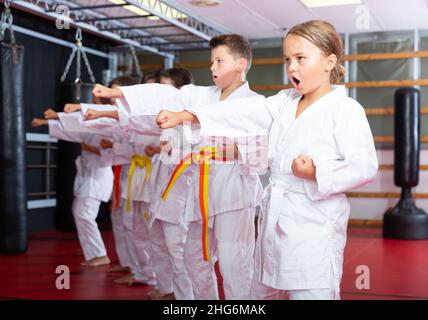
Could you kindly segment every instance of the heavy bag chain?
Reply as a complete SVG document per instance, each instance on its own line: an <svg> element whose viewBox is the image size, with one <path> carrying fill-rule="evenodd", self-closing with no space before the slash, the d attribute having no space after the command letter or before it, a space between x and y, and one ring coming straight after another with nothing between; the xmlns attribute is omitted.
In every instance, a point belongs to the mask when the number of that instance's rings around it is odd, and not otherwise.
<svg viewBox="0 0 428 320"><path fill-rule="evenodd" d="M10 7L10 1L7 1L3 4L5 5L5 9L2 14L1 16L0 27L0 41L3 43L5 39L5 33L7 28L9 30L10 38L10 42L11 43L7 44L12 50L12 58L13 64L18 64L18 47L19 47L16 43L14 32L12 25L13 21L13 18Z"/></svg>
<svg viewBox="0 0 428 320"><path fill-rule="evenodd" d="M134 47L130 45L129 48L130 48L131 56L130 64L131 74L135 70L139 82L141 81L143 76L139 64L138 58L135 51Z"/></svg>
<svg viewBox="0 0 428 320"><path fill-rule="evenodd" d="M68 73L72 63L77 52L76 63L76 77L75 82L77 86L76 95L76 99L80 100L81 94L81 82L82 84L81 75L81 60L82 56L92 84L95 84L95 77L92 70L90 65L85 51L82 46L82 32L80 28L77 28L75 38L76 44L72 51L72 52L67 63L64 71L61 77L61 82L64 82Z"/></svg>

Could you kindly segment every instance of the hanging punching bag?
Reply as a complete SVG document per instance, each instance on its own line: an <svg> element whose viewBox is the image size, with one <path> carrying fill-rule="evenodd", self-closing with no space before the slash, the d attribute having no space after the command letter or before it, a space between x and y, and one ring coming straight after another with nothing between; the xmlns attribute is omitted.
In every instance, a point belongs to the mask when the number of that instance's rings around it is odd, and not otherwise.
<svg viewBox="0 0 428 320"><path fill-rule="evenodd" d="M76 167L75 163L76 159L81 153L81 149L79 144L58 140L57 161L58 164L57 169L57 203L55 217L55 225L58 230L63 231L75 231L75 226L72 211L72 206L74 195L74 181L76 174ZM63 111L63 108L66 103L91 103L93 84L76 83L61 83L59 102L57 111Z"/></svg>
<svg viewBox="0 0 428 320"><path fill-rule="evenodd" d="M394 184L402 188L401 197L398 203L395 207L390 209L384 214L383 235L386 238L405 239L412 240L428 238L428 216L424 211L416 207L411 194L411 188L418 185L419 171L420 137L420 91L414 88L410 87L397 89L395 93L395 107L394 130L395 137L394 146Z"/></svg>
<svg viewBox="0 0 428 320"><path fill-rule="evenodd" d="M2 41L0 45L0 66L1 70L0 81L1 109L0 132L0 177L1 181L0 190L0 254L13 254L26 252L28 244L26 209L25 154L26 143L24 125L23 86L24 54L24 47L16 45L11 29L11 42L7 43Z"/></svg>
<svg viewBox="0 0 428 320"><path fill-rule="evenodd" d="M76 44L69 58L64 71L61 77L61 87L59 101L57 111L62 111L66 103L92 103L92 90L95 82L95 78L92 71L88 60L82 46L82 33L80 29L76 29ZM81 151L80 144L58 140L57 163L58 163L57 176L57 202L55 218L55 222L56 228L62 231L75 231L76 229L72 212L72 207L74 195L74 182L76 174L76 167L75 162ZM80 80L81 74L81 60L82 56L91 79L92 84L84 83ZM66 78L73 60L76 56L76 77L74 82L65 82Z"/></svg>

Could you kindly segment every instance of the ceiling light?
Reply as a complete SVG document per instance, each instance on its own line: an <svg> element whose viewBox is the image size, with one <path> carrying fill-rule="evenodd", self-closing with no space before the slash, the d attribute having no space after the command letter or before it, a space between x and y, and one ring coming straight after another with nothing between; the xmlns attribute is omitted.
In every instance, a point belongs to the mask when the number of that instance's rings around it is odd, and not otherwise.
<svg viewBox="0 0 428 320"><path fill-rule="evenodd" d="M361 0L301 0L301 1L306 7L311 8L320 7L335 6L350 5L361 4Z"/></svg>
<svg viewBox="0 0 428 320"><path fill-rule="evenodd" d="M219 5L222 2L219 0L192 0L188 3L194 6L201 7L210 7Z"/></svg>
<svg viewBox="0 0 428 320"><path fill-rule="evenodd" d="M154 8L152 8L162 13L169 18L176 19L183 19L188 17L184 14L171 7L170 7L163 3L158 2ZM138 15L147 15L150 13L136 6L132 5L124 5L123 8L134 13ZM127 2L123 0L108 0L113 3L121 5L123 4L127 4ZM160 20L159 16L153 15L148 17L149 20ZM146 5L150 7L150 3L147 3L147 0L139 0L139 2Z"/></svg>

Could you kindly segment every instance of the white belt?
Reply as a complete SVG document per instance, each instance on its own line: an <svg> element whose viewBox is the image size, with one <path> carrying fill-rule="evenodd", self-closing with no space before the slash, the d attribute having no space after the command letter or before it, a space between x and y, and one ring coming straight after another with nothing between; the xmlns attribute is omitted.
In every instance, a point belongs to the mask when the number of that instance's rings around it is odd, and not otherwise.
<svg viewBox="0 0 428 320"><path fill-rule="evenodd" d="M283 195L290 192L295 193L304 193L303 184L302 180L297 180L292 184L284 183L282 180L286 177L282 177L272 175L270 179L270 183L268 187L270 189L270 193L269 206L267 212L265 212L263 217L260 217L262 221L261 224L259 221L259 228L263 229L265 233L264 238L265 245L264 245L262 250L266 252L262 256L274 256L272 251L276 226L282 209ZM265 265L265 262L260 261L261 264ZM263 268L260 268L261 273L263 273ZM269 263L274 263L274 261L270 261Z"/></svg>
<svg viewBox="0 0 428 320"><path fill-rule="evenodd" d="M272 175L270 179L270 186L271 190L270 195L269 207L266 219L267 221L267 236L273 236L276 224L279 218L280 212L282 207L282 203L283 195L290 192L295 193L305 193L302 180L297 180L292 183L285 183L279 179L282 177Z"/></svg>

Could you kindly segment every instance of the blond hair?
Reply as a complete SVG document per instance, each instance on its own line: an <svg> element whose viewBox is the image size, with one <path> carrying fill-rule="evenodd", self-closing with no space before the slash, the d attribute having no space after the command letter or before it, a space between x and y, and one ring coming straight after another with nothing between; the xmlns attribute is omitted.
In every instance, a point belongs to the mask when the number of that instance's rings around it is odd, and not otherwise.
<svg viewBox="0 0 428 320"><path fill-rule="evenodd" d="M319 20L312 20L293 26L287 35L294 35L302 37L309 41L319 48L326 56L333 54L337 56L337 62L330 75L330 82L334 84L344 77L345 69L341 63L343 56L343 45L340 37L333 25L325 21Z"/></svg>

